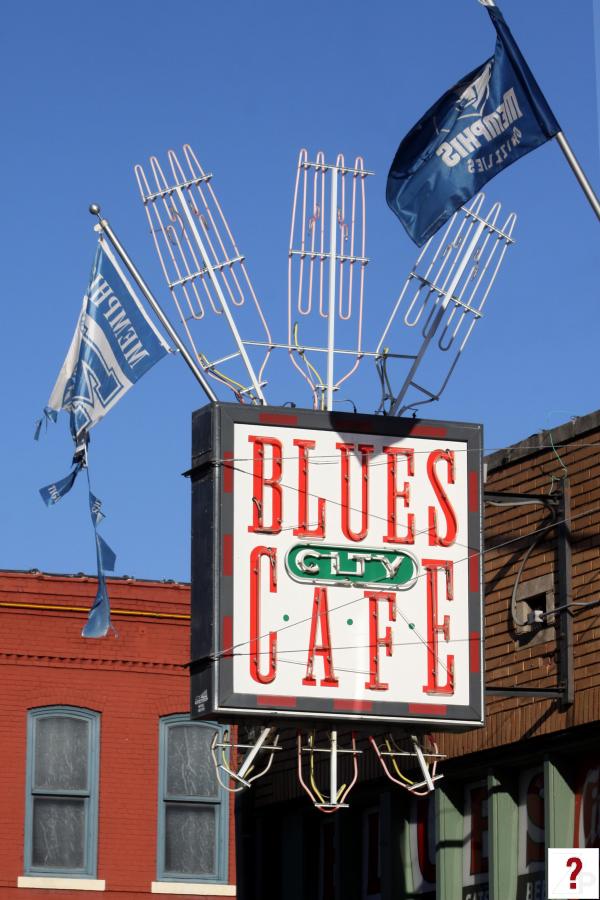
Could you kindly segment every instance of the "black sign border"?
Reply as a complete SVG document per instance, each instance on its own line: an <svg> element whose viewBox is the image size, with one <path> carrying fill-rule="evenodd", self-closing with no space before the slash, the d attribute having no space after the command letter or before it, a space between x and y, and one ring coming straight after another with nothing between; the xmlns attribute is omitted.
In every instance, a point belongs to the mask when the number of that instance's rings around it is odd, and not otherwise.
<svg viewBox="0 0 600 900"><path fill-rule="evenodd" d="M250 406L213 402L192 414L192 467L188 474L192 483L191 696L191 718L236 722L260 719L263 723L282 718L292 722L367 724L371 723L422 724L442 730L460 730L484 725L483 672L483 585L482 576L483 430L480 424L319 411L285 407ZM410 436L440 438L467 443L468 458L469 509L468 516L470 676L469 681L470 705L447 705L442 701L416 704L289 697L234 693L232 645L233 633L233 480L234 428L237 423L377 435L396 439Z"/></svg>

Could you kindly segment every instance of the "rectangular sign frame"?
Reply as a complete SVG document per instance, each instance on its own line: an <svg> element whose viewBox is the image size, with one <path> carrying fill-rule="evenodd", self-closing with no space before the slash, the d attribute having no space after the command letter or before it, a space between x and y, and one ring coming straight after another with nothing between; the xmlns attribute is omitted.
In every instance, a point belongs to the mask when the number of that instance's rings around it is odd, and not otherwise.
<svg viewBox="0 0 600 900"><path fill-rule="evenodd" d="M272 722L278 719L317 724L346 722L350 724L390 723L458 730L481 726L484 722L482 572L483 448L482 426L475 424L275 407L212 403L192 414L192 467L188 473L192 486L191 718L227 722ZM464 566L468 613L468 637L461 639L469 645L459 651L466 655L465 702L457 703L445 696L424 696L421 702L380 700L373 689L373 699L345 697L308 697L289 691L278 695L256 683L252 690L234 691L234 662L237 657L249 660L249 641L236 638L235 603L241 603L239 586L234 596L234 575L250 539L245 534L253 529L235 513L235 478L252 479L252 444L245 443L243 453L235 449L236 434L241 433L247 442L249 433L267 433L265 429L282 436L282 429L294 429L299 434L332 433L342 442L347 435L390 443L407 440L437 447L444 458L440 470L449 465L446 446L464 445L466 464L461 483L466 487L464 502L467 540L460 544L460 564ZM444 648L444 616L433 620L439 640ZM265 597L269 590L268 561L262 560ZM290 576L290 567L278 561L279 579ZM378 636L387 634L383 601ZM316 678L323 677L323 654L315 662ZM384 661L387 650L383 638L377 652ZM265 628L261 633L263 647L269 646ZM432 649L428 642L423 649L426 661ZM268 535L258 536L258 542L269 544ZM390 546L381 544L382 556ZM399 490L398 509L403 497ZM447 600L453 600L448 587ZM373 541L364 543L371 550Z"/></svg>

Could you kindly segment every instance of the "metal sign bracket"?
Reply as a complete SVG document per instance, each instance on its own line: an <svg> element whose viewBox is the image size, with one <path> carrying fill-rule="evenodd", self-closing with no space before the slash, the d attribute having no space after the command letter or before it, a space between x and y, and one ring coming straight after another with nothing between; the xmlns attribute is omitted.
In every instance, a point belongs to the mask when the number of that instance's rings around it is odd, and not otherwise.
<svg viewBox="0 0 600 900"><path fill-rule="evenodd" d="M533 504L543 505L552 512L553 519L539 531L537 539L527 552L529 554L541 536L551 529L556 529L556 545L558 603L555 609L540 615L543 620L553 618L556 631L557 687L549 689L524 687L514 688L492 685L486 686L486 695L507 697L522 696L558 700L562 709L570 707L574 701L574 680L572 620L573 616L570 515L570 489L568 479L563 477L554 493L545 495L529 493L518 493L485 491L484 498L486 503L496 505L519 506Z"/></svg>

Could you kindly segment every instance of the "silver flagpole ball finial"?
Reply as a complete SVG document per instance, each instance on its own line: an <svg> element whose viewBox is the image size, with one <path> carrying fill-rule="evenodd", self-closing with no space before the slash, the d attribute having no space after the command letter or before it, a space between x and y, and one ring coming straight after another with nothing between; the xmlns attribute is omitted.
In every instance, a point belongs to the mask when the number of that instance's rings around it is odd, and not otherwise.
<svg viewBox="0 0 600 900"><path fill-rule="evenodd" d="M89 212L93 215L99 216L100 214L101 209L99 205L95 203L91 203L89 207Z"/></svg>

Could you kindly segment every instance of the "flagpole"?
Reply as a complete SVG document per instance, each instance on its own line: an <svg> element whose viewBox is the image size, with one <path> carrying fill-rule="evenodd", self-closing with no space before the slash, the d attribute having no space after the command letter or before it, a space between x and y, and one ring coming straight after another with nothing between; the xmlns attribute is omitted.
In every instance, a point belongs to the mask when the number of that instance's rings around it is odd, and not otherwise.
<svg viewBox="0 0 600 900"><path fill-rule="evenodd" d="M600 200L593 189L591 184L580 165L566 137L562 131L558 131L555 136L557 142L585 195L600 221ZM491 7L498 7L494 0L477 0L481 5Z"/></svg>
<svg viewBox="0 0 600 900"><path fill-rule="evenodd" d="M101 210L99 204L90 204L89 211L92 215L97 216L101 228L122 260L143 295L155 313L192 373L206 394L209 400L214 401L218 399L204 375L198 367L151 292L146 283L123 247L109 223L105 218L101 218L100 214Z"/></svg>
<svg viewBox="0 0 600 900"><path fill-rule="evenodd" d="M578 182L597 216L600 220L600 200L594 191L590 183L580 165L570 145L562 131L558 131L555 138L575 176Z"/></svg>

